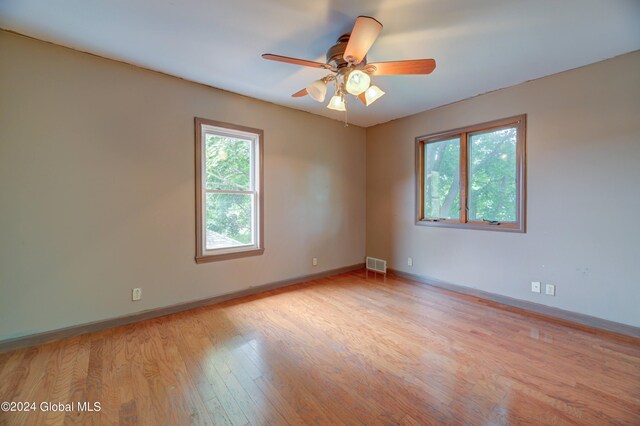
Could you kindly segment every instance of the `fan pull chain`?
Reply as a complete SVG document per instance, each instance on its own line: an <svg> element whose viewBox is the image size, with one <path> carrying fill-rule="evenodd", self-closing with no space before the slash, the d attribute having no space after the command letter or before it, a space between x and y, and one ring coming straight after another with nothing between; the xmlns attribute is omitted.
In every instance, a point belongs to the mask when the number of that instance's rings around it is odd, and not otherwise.
<svg viewBox="0 0 640 426"><path fill-rule="evenodd" d="M344 99L345 108L344 123L344 127L348 127L348 123L347 116L348 112L346 96Z"/></svg>

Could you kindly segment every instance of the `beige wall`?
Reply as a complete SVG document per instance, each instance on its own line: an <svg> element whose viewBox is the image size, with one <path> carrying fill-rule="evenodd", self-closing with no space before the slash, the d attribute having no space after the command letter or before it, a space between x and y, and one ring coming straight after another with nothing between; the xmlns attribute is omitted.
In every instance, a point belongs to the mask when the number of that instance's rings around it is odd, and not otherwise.
<svg viewBox="0 0 640 426"><path fill-rule="evenodd" d="M0 340L232 292L249 287L363 262L365 237L365 130L355 126L344 128L340 122L248 98L0 31ZM194 180L194 115L265 130L265 252L263 256L195 265ZM143 301L130 302L132 287L143 287ZM319 267L311 267L311 257L319 257Z"/></svg>
<svg viewBox="0 0 640 426"><path fill-rule="evenodd" d="M366 218L366 254L389 259L391 267L435 279L640 326L639 228L630 224L640 212L640 52L499 91L367 129L292 110L0 31L0 340L227 293L262 284L363 262ZM416 136L522 113L528 113L528 230L526 235L414 226L414 140ZM194 180L194 115L265 130L265 255L202 265L195 265ZM529 293L532 279L557 284L556 298ZM143 301L130 302L130 289L143 287ZM320 266L311 267L311 256L320 258ZM414 267L406 266L406 257L414 257Z"/></svg>
<svg viewBox="0 0 640 426"><path fill-rule="evenodd" d="M389 259L392 268L446 282L540 303L640 327L640 227L636 224L640 211L640 51L596 64L494 92L367 129L367 255ZM414 140L417 136L515 115L528 113L527 149L528 205L527 234L520 234L414 226ZM530 280L556 284L557 295L553 297L530 293ZM414 267L407 267L408 256L414 257Z"/></svg>

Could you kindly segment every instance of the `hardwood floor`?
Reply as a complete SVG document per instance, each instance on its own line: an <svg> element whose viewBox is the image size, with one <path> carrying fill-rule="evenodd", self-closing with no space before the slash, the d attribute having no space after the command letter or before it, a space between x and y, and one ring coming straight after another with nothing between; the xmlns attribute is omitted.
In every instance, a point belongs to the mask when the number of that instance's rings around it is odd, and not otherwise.
<svg viewBox="0 0 640 426"><path fill-rule="evenodd" d="M36 402L36 411L0 413L0 424L256 424L577 424L590 425L609 424L640 425L640 340L595 334L457 294L391 276L384 278L357 271L127 326L0 354L0 401ZM100 402L101 411L41 411L40 403Z"/></svg>

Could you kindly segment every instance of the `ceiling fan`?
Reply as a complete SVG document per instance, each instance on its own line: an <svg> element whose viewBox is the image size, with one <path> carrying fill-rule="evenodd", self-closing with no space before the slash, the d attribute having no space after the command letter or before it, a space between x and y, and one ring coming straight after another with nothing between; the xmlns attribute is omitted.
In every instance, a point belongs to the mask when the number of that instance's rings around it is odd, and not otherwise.
<svg viewBox="0 0 640 426"><path fill-rule="evenodd" d="M336 44L329 48L326 55L326 63L317 62L271 54L262 54L264 59L311 67L327 69L333 73L311 83L301 90L293 94L292 97L302 97L307 95L319 102L324 102L327 90L327 83L334 81L335 91L327 107L334 110L346 111L346 94L355 95L364 105L368 106L385 94L379 87L371 84L371 76L394 75L429 74L436 68L435 59L423 59L385 62L367 63L366 55L383 28L382 24L372 17L364 16L358 16L352 31L339 37Z"/></svg>

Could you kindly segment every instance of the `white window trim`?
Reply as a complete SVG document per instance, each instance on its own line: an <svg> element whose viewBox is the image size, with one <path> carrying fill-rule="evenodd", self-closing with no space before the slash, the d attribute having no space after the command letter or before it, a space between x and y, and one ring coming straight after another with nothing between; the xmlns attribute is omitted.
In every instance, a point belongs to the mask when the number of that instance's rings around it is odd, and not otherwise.
<svg viewBox="0 0 640 426"><path fill-rule="evenodd" d="M196 262L201 263L262 254L264 250L263 215L263 131L216 121L196 118L195 122L196 132L196 180L198 184L196 190L196 221ZM253 196L252 209L253 243L239 246L210 249L206 249L206 197L207 193L230 193L247 194ZM206 137L210 134L247 140L251 143L251 173L249 190L208 190L206 185Z"/></svg>

